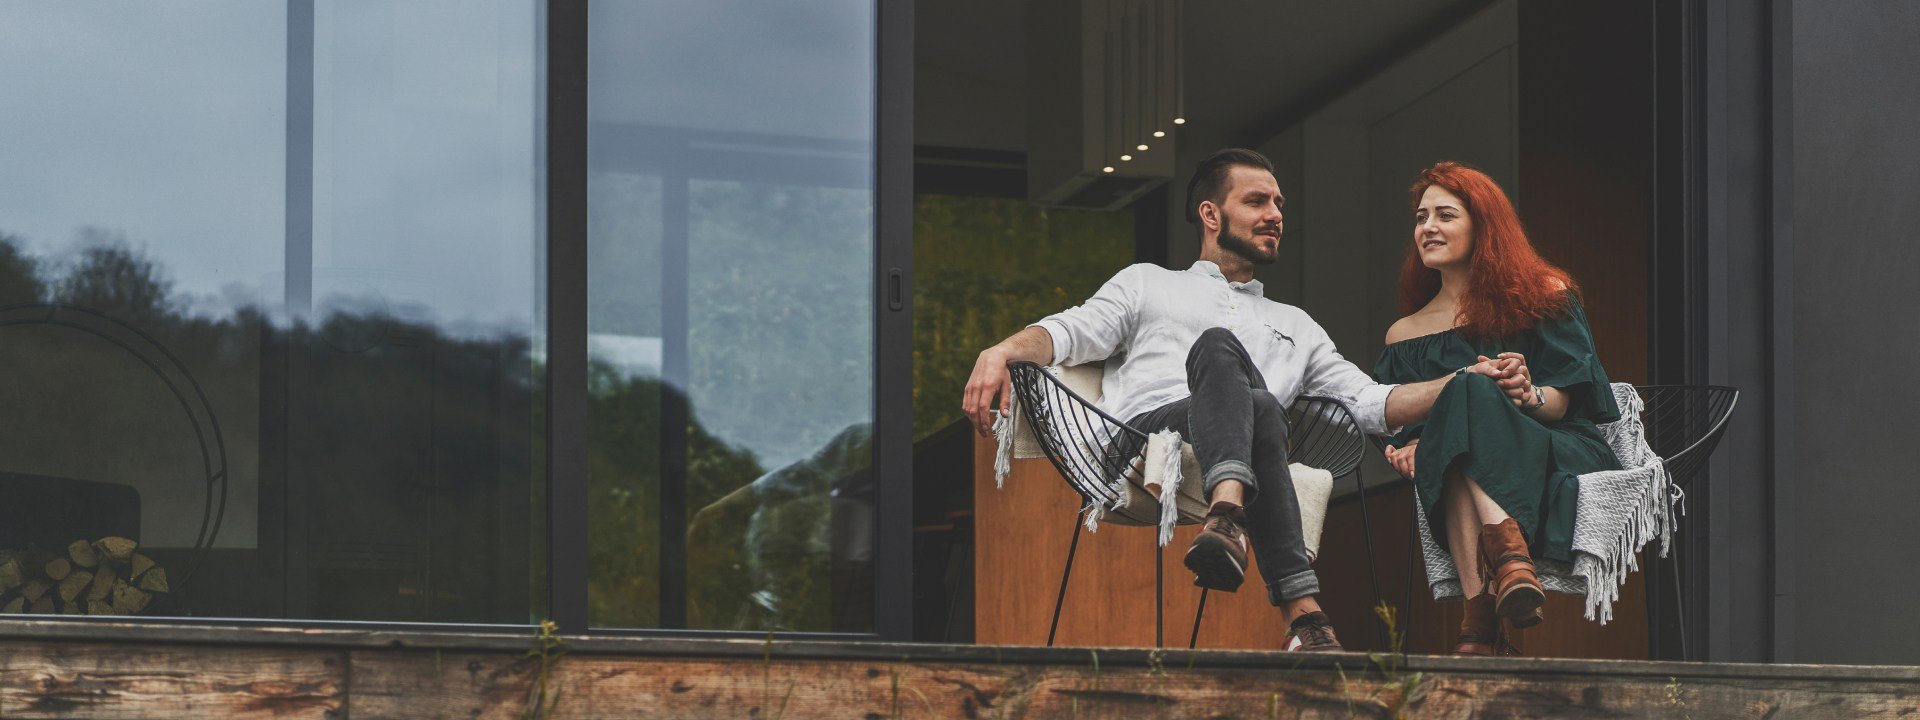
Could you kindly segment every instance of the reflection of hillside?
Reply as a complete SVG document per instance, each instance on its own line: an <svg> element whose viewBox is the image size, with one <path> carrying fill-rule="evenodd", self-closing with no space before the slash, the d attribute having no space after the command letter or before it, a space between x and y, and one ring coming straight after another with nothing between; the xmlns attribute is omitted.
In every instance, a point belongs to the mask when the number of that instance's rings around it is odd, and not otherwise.
<svg viewBox="0 0 1920 720"><path fill-rule="evenodd" d="M251 304L216 317L183 311L159 263L122 245L95 245L58 267L27 254L18 240L0 234L0 303L53 301L85 306L130 323L181 359L216 409L231 459L230 502L215 561L203 570L195 606L169 608L179 613L518 623L541 614L545 525L543 372L525 335L455 336L432 324L342 302L313 323L288 328ZM191 544L203 513L194 443L174 401L140 363L109 345L55 328L11 328L0 346L0 375L9 379L7 412L0 416L0 470L122 484L138 491L144 545L178 554ZM658 624L661 383L597 360L590 367L590 600L595 623L642 627ZM725 520L689 547L689 614L695 627L825 626L829 609L821 545L823 493L804 493ZM703 504L747 487L766 473L753 453L715 438L696 418L689 427L688 496ZM752 598L776 585L785 597L776 618Z"/></svg>

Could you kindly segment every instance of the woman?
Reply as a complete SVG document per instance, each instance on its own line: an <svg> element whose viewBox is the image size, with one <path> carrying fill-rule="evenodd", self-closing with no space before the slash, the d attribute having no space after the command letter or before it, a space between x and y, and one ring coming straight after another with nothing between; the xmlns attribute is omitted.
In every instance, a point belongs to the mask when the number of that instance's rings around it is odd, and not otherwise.
<svg viewBox="0 0 1920 720"><path fill-rule="evenodd" d="M1451 551L1467 601L1455 654L1517 654L1499 620L1521 629L1538 623L1544 595L1531 559L1537 556L1570 562L1578 474L1620 467L1596 426L1619 418L1609 382L1596 356L1573 278L1539 257L1530 244L1507 196L1486 174L1457 163L1445 162L1423 171L1411 189L1415 207L1412 243L1398 282L1405 316L1390 328L1374 376L1382 383L1409 383L1452 374L1424 421L1407 426L1385 451L1390 464L1414 482L1436 540ZM1464 372L1483 363L1497 368L1491 375Z"/></svg>

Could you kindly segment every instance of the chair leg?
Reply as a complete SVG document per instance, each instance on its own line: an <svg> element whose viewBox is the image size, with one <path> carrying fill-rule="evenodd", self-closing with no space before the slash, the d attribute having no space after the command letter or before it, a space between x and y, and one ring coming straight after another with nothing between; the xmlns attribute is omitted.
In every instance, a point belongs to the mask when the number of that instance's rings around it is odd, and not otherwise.
<svg viewBox="0 0 1920 720"><path fill-rule="evenodd" d="M1155 636L1156 648L1163 648L1164 622L1163 616L1164 608L1163 598L1164 586L1164 553L1158 543L1157 536L1157 528L1152 532L1148 533L1155 560L1156 575L1155 580Z"/></svg>
<svg viewBox="0 0 1920 720"><path fill-rule="evenodd" d="M1643 594L1648 616L1648 659L1659 659L1663 656L1662 629L1664 611L1661 600L1664 595L1660 580L1659 568L1662 561L1657 554L1649 552L1643 574L1645 585Z"/></svg>
<svg viewBox="0 0 1920 720"><path fill-rule="evenodd" d="M1197 645L1197 638L1210 589L1203 587L1194 619L1192 631L1190 638L1189 649L1194 649Z"/></svg>
<svg viewBox="0 0 1920 720"><path fill-rule="evenodd" d="M1413 490L1410 485L1409 490L1413 495L1412 502L1411 535L1408 547L1407 575L1403 605L1399 613L1405 618L1400 637L1400 652L1403 658L1407 655L1413 628L1413 613L1411 609L1415 576L1423 571L1418 562L1418 550L1422 541L1418 522L1419 502L1417 491Z"/></svg>
<svg viewBox="0 0 1920 720"><path fill-rule="evenodd" d="M1680 579L1679 560L1677 553L1672 558L1672 581L1676 610L1676 622L1681 648L1681 660L1686 661L1691 661L1688 643L1688 636L1685 625L1686 619L1685 606Z"/></svg>
<svg viewBox="0 0 1920 720"><path fill-rule="evenodd" d="M1368 511L1366 489L1361 469L1356 465L1354 472L1356 479L1358 498L1362 519L1363 534L1369 570L1369 579L1374 601L1374 607L1380 606L1383 602L1377 575L1377 567ZM1384 634L1385 630L1379 622L1374 623L1377 644L1384 647L1388 644Z"/></svg>
<svg viewBox="0 0 1920 720"><path fill-rule="evenodd" d="M1063 573L1048 635L1047 646L1053 646L1075 555L1083 524L1079 520L1078 515L1075 515L1074 530L1073 537Z"/></svg>

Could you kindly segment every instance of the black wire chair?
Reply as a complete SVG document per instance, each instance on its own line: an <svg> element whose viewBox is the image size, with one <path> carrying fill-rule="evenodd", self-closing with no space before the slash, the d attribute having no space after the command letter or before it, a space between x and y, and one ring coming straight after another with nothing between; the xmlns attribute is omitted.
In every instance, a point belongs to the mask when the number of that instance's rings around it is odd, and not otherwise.
<svg viewBox="0 0 1920 720"><path fill-rule="evenodd" d="M1089 508L1119 499L1116 483L1141 484L1144 470L1135 460L1146 448L1147 434L1103 412L1037 364L1023 361L1010 364L1012 383L1023 416L1050 462ZM1328 470L1337 478L1356 472L1364 452L1363 435L1358 431L1347 408L1334 399L1301 397L1288 411L1290 461ZM1083 524L1077 516L1046 643L1053 646ZM1164 557L1156 540L1151 546L1155 560L1156 646L1164 646ZM1204 588L1196 612L1190 647L1195 645L1208 594ZM1367 534L1369 568L1373 568L1371 533L1365 517L1364 483L1362 487L1363 529Z"/></svg>
<svg viewBox="0 0 1920 720"><path fill-rule="evenodd" d="M1658 385L1636 387L1644 405L1642 420L1650 449L1662 458L1671 482L1684 493L1723 437L1739 397L1738 389L1725 386ZM1683 661L1690 658L1685 622L1685 607L1679 568L1679 559L1676 553L1669 563ZM1657 572L1648 572L1649 641L1654 653L1661 647L1661 623ZM1659 560L1650 557L1650 564Z"/></svg>

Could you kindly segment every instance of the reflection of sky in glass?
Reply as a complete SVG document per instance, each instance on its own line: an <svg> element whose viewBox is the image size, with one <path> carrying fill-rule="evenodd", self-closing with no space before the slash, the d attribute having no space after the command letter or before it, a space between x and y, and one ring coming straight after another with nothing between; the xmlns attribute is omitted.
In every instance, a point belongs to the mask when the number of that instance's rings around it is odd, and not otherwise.
<svg viewBox="0 0 1920 720"><path fill-rule="evenodd" d="M328 297L375 298L378 306L403 317L439 320L457 333L469 324L528 330L534 306L534 258L538 250L536 150L538 44L533 3L523 0L498 0L490 13L470 0L316 3L313 291L316 304L324 307Z"/></svg>
<svg viewBox="0 0 1920 720"><path fill-rule="evenodd" d="M872 2L772 3L720 0L700 3L606 1L593 3L590 31L590 353L629 376L658 377L673 343L685 343L690 375L683 378L696 422L724 441L751 450L768 469L808 456L844 427L872 419L872 156L874 84ZM688 242L686 297L666 297L663 245ZM663 337L663 306L685 306L688 337ZM685 237L668 237L673 227L684 227Z"/></svg>
<svg viewBox="0 0 1920 720"><path fill-rule="evenodd" d="M246 1L190 3L51 3L34 0L0 0L0 92L8 108L0 114L0 231L20 236L37 256L65 259L83 226L124 234L128 243L154 256L196 305L227 305L221 296L279 298L284 216L285 4Z"/></svg>
<svg viewBox="0 0 1920 720"><path fill-rule="evenodd" d="M184 4L0 2L0 93L9 107L0 116L0 231L22 237L33 254L56 261L73 256L83 228L100 228L153 257L174 282L176 293L199 315L221 315L244 303L280 307L285 269L287 32L285 4L249 0ZM315 22L313 294L324 310L330 297L353 309L382 308L411 319L437 322L456 334L528 333L534 320L538 231L538 15L530 1L411 0L407 2L319 2Z"/></svg>
<svg viewBox="0 0 1920 720"><path fill-rule="evenodd" d="M742 0L712 0L704 2L636 2L617 0L592 4L591 120L664 127L782 135L794 137L868 141L872 138L874 10L872 2L765 2Z"/></svg>

